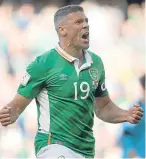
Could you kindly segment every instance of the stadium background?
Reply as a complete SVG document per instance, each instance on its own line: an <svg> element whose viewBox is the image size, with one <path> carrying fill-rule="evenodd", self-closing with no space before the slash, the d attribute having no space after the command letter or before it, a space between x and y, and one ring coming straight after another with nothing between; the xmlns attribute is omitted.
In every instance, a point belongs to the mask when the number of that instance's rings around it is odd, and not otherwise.
<svg viewBox="0 0 146 159"><path fill-rule="evenodd" d="M132 102L138 99L141 95L138 79L144 72L145 43L144 38L145 33L144 26L144 13L145 5L143 1L131 0L126 1L116 0L51 0L44 0L40 1L34 0L5 0L0 2L0 84L0 107L6 104L14 97L15 93L25 71L26 66L38 55L55 46L58 40L53 24L53 15L57 8L67 4L82 4L89 19L90 31L90 49L100 55L104 62L106 73L106 82L111 98L122 108L127 109ZM0 159L11 158L35 158L34 154L33 143L34 138L37 127L36 124L36 109L35 104L33 101L27 108L16 123L8 127L8 131L4 130L4 136L1 135L0 142ZM95 119L94 132L96 140L96 157L109 159L120 158L121 152L121 148L118 142L118 138L122 132L122 124L117 125L105 123L96 118Z"/></svg>

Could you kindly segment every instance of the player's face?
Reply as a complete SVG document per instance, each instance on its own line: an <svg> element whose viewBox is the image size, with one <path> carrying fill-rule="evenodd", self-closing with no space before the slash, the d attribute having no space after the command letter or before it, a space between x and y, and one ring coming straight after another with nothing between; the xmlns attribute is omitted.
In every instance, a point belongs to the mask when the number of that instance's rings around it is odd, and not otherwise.
<svg viewBox="0 0 146 159"><path fill-rule="evenodd" d="M66 27L66 37L70 45L75 46L73 47L84 49L88 49L89 47L89 31L88 18L86 17L84 12L72 12L74 13L70 13L67 18L68 18L67 24Z"/></svg>

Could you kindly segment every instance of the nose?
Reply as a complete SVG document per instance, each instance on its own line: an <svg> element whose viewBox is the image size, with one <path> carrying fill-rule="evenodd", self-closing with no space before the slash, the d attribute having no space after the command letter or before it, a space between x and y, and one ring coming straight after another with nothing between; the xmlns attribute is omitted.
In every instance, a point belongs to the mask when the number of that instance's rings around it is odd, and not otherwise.
<svg viewBox="0 0 146 159"><path fill-rule="evenodd" d="M83 28L89 28L89 26L88 22L85 21L83 24Z"/></svg>

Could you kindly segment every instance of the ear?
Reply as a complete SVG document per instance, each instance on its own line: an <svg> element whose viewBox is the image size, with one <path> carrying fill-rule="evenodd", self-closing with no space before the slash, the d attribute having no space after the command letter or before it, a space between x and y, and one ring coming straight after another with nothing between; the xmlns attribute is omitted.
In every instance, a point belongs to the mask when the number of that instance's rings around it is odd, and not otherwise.
<svg viewBox="0 0 146 159"><path fill-rule="evenodd" d="M64 27L60 26L58 31L60 35L65 36L66 36L67 32L67 31Z"/></svg>

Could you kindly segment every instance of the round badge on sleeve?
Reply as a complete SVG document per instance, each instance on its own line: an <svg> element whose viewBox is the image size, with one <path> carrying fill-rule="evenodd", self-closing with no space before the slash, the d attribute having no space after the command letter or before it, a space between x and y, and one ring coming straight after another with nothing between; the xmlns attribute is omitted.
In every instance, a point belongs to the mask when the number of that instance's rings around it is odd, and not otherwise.
<svg viewBox="0 0 146 159"><path fill-rule="evenodd" d="M21 84L24 86L26 86L30 79L30 75L26 72L24 76L23 77Z"/></svg>

